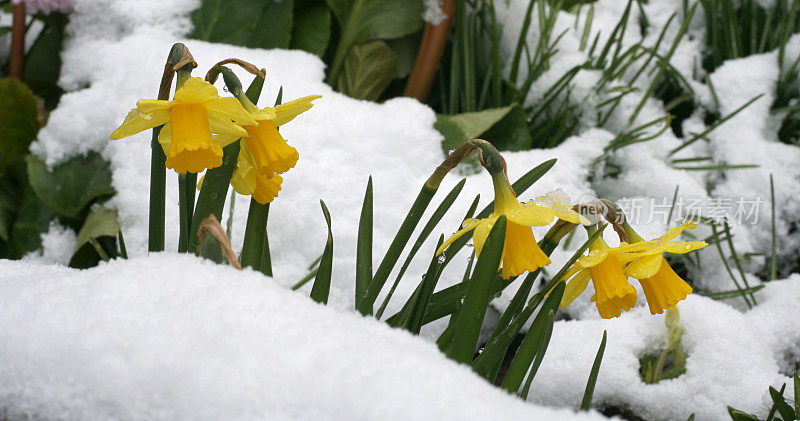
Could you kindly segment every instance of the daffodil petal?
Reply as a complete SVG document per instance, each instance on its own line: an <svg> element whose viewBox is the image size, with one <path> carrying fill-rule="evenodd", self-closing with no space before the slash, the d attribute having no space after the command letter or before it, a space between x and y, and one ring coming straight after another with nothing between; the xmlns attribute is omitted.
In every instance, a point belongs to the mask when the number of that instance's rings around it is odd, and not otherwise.
<svg viewBox="0 0 800 421"><path fill-rule="evenodd" d="M694 221L689 221L677 227L668 230L667 232L657 239L657 241L662 242L669 241L679 236L683 230L692 230L697 228L697 223L693 222Z"/></svg>
<svg viewBox="0 0 800 421"><path fill-rule="evenodd" d="M210 131L215 134L222 134L240 137L246 137L248 134L246 130L232 122L229 118L217 113L213 113L209 112L208 115Z"/></svg>
<svg viewBox="0 0 800 421"><path fill-rule="evenodd" d="M578 297L580 296L587 287L590 280L590 272L586 269L582 269L567 283L562 298L560 305L561 308L565 308Z"/></svg>
<svg viewBox="0 0 800 421"><path fill-rule="evenodd" d="M468 225L464 228L458 231L445 241L436 251L436 255L440 254L451 244L466 233L474 229L477 225L477 223Z"/></svg>
<svg viewBox="0 0 800 421"><path fill-rule="evenodd" d="M276 126L280 126L290 121L300 114L308 110L313 106L312 101L321 98L321 95L311 95L282 104L275 106L274 109L276 116L273 121Z"/></svg>
<svg viewBox="0 0 800 421"><path fill-rule="evenodd" d="M605 260L608 255L608 250L592 250L588 255L582 256L577 260L583 267L587 268L595 266Z"/></svg>
<svg viewBox="0 0 800 421"><path fill-rule="evenodd" d="M660 268L663 260L662 254L658 253L656 254L647 255L633 261L625 267L625 272L627 275L637 279L645 279L654 276Z"/></svg>
<svg viewBox="0 0 800 421"><path fill-rule="evenodd" d="M259 109L250 115L256 120L274 120L276 117L276 113L273 107L266 107L268 108Z"/></svg>
<svg viewBox="0 0 800 421"><path fill-rule="evenodd" d="M196 77L193 77L186 80L186 82L175 92L174 101L188 103L200 103L212 100L218 98L218 92L216 88L208 82Z"/></svg>
<svg viewBox="0 0 800 421"><path fill-rule="evenodd" d="M536 204L532 202L523 205L517 209L506 213L508 220L519 225L528 226L539 226L546 225L552 222L555 216L553 210Z"/></svg>
<svg viewBox="0 0 800 421"><path fill-rule="evenodd" d="M560 219L576 224L582 224L586 225L591 223L584 216L560 203L558 203L553 205L552 209L555 215Z"/></svg>
<svg viewBox="0 0 800 421"><path fill-rule="evenodd" d="M142 131L156 127L165 123L168 119L168 113L160 116L162 118L153 118L153 116L143 114L137 109L133 109L128 114L123 124L108 137L113 140L120 139L131 136Z"/></svg>
<svg viewBox="0 0 800 421"><path fill-rule="evenodd" d="M220 97L206 102L203 104L206 108L209 114L218 114L231 120L240 125L256 125L258 124L254 118L247 112L236 98L230 97Z"/></svg>
<svg viewBox="0 0 800 421"><path fill-rule="evenodd" d="M168 155L171 147L172 132L171 127L171 122L166 122L159 132L158 141L164 151L165 155Z"/></svg>
<svg viewBox="0 0 800 421"><path fill-rule="evenodd" d="M706 247L707 243L704 241L687 241L685 242L668 242L662 246L664 252L675 254L683 254L688 253L692 251Z"/></svg>
<svg viewBox="0 0 800 421"><path fill-rule="evenodd" d="M477 223L474 233L473 238L474 247L477 255L479 255L488 236L493 226L497 219L497 217L491 217L481 221L478 225Z"/></svg>
<svg viewBox="0 0 800 421"><path fill-rule="evenodd" d="M175 105L174 101L166 100L142 99L137 102L137 109L143 114L147 114L159 118L163 116L169 118L169 109Z"/></svg>

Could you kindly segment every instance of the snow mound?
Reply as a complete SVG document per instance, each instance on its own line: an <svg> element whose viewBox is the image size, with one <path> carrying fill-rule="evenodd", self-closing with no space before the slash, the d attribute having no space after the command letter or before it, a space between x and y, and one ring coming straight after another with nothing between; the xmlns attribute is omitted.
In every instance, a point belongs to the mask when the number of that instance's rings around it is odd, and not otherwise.
<svg viewBox="0 0 800 421"><path fill-rule="evenodd" d="M162 254L128 260L117 260L86 271L20 262L0 261L0 300L5 303L0 314L0 408L12 419L399 419L602 419L598 414L576 414L571 411L541 408L512 397L472 374L469 368L446 359L433 344L371 319L321 306L299 293L292 293L259 274L249 271L241 272L186 255Z"/></svg>

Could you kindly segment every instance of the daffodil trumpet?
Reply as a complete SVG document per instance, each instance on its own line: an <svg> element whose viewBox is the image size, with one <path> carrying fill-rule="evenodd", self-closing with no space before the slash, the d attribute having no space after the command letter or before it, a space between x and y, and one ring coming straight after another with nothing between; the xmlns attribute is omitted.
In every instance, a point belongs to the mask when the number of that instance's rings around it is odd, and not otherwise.
<svg viewBox="0 0 800 421"><path fill-rule="evenodd" d="M495 194L494 211L489 217L481 219L468 219L462 224L462 228L442 244L437 250L437 254L442 253L449 245L468 232L473 231L473 240L476 254L480 255L487 236L501 214L507 218L507 224L501 262L502 270L502 278L507 279L521 274L527 271L531 272L551 263L549 257L541 250L534 237L531 227L549 225L556 216L566 221L577 224L583 221L579 214L560 202L547 205L538 201L521 204L507 178L505 162L502 157L492 145L485 141L476 144L480 160L491 176Z"/></svg>
<svg viewBox="0 0 800 421"><path fill-rule="evenodd" d="M703 241L685 241L681 242L673 241L682 231L695 229L698 225L693 222L688 222L671 229L658 238L648 241L644 240L627 222L624 227L632 245L641 244L646 246L640 249L633 260L626 266L625 273L639 281L645 294L651 314L661 314L666 309L672 308L694 291L689 284L677 275L663 256L664 253L683 254L706 247L707 243Z"/></svg>

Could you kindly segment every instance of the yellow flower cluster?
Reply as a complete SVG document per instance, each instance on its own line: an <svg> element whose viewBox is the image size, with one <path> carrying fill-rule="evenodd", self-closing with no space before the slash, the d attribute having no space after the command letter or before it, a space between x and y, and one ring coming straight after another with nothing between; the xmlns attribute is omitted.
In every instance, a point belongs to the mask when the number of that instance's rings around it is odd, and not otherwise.
<svg viewBox="0 0 800 421"><path fill-rule="evenodd" d="M601 237L590 245L588 255L582 256L566 274L564 279L571 279L565 290L561 304L564 308L581 294L591 279L595 288L595 302L602 318L612 318L621 315L622 310L629 310L636 305L637 291L628 281L628 276L640 280L652 314L662 313L664 309L672 307L692 292L691 287L676 274L663 257L663 253L683 254L707 246L703 241L679 242L671 241L685 229L693 229L697 224L688 223L670 230L658 239L646 241L633 232L629 234L635 242L611 249ZM435 253L440 254L451 244L469 231L473 231L473 240L476 254L480 254L489 233L500 215L506 215L507 223L501 263L504 280L549 265L551 261L538 245L530 227L548 225L556 218L575 224L589 225L589 221L571 208L564 194L556 191L525 204L520 203L503 173L495 173L493 177L495 196L494 213L485 219L465 219L462 228L441 245Z"/></svg>
<svg viewBox="0 0 800 421"><path fill-rule="evenodd" d="M235 97L219 97L216 87L199 78L190 78L175 92L174 100L160 100L144 99L137 101L137 107L130 112L121 126L110 135L110 139L121 139L151 128L162 126L158 139L166 155L166 167L181 173L191 172L196 173L220 166L222 162L222 148L241 138L241 146L236 168L231 183L239 194L250 195L261 204L271 202L279 193L282 179L279 175L294 167L300 154L289 145L276 129L312 107L312 101L320 96L309 96L274 107L259 109L247 102L244 107Z"/></svg>

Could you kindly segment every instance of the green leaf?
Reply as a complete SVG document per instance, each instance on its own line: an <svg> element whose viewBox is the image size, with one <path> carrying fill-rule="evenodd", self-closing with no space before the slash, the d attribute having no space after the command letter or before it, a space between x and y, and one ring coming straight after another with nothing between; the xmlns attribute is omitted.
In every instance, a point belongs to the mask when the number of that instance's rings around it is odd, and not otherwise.
<svg viewBox="0 0 800 421"><path fill-rule="evenodd" d="M11 237L14 250L21 256L28 252L36 250L41 246L41 234L48 231L50 222L55 216L51 210L40 200L30 186L26 186L23 192L17 219L14 223Z"/></svg>
<svg viewBox="0 0 800 421"><path fill-rule="evenodd" d="M11 232L14 216L17 212L20 205L14 197L3 189L0 187L0 239L7 242L10 240Z"/></svg>
<svg viewBox="0 0 800 421"><path fill-rule="evenodd" d="M528 128L527 119L527 115L522 107L516 105L499 121L480 136L491 142L494 146L500 150L516 151L527 150L533 148L533 139Z"/></svg>
<svg viewBox="0 0 800 421"><path fill-rule="evenodd" d="M453 115L437 115L437 120L434 126L444 137L442 146L445 151L456 148L468 140L478 137L487 131L509 114L516 105L511 105L500 108L487 109L482 111L465 113ZM491 139L487 139L492 143L495 144Z"/></svg>
<svg viewBox="0 0 800 421"><path fill-rule="evenodd" d="M73 253L77 252L80 248L92 239L96 239L100 237L115 237L120 230L120 224L119 224L116 211L110 209L103 206L96 205L92 208L77 236L77 241Z"/></svg>
<svg viewBox="0 0 800 421"><path fill-rule="evenodd" d="M506 229L506 216L501 215L492 228L485 243L480 256L477 261L473 275L467 286L463 304L458 314L452 346L448 356L457 362L467 363L472 361L488 304L492 297L492 287L499 268L502 255Z"/></svg>
<svg viewBox="0 0 800 421"><path fill-rule="evenodd" d="M27 154L30 143L34 140L39 129L39 124L37 120L38 106L38 101L31 91L25 84L14 78L5 78L0 80L0 123L0 162L6 166L16 158Z"/></svg>
<svg viewBox="0 0 800 421"><path fill-rule="evenodd" d="M397 232L366 290L357 304L357 309L363 314L372 314L374 303L397 262L402 251L408 242L414 230L438 188L438 186L432 187L425 184L421 189L417 197L408 212Z"/></svg>
<svg viewBox="0 0 800 421"><path fill-rule="evenodd" d="M337 19L340 27L340 35L333 61L328 76L328 84L338 80L341 69L345 60L353 46L372 40L398 38L416 32L422 28L422 21L421 17L423 10L422 1L418 0L389 1L383 0L326 0Z"/></svg>
<svg viewBox="0 0 800 421"><path fill-rule="evenodd" d="M769 391L771 397L777 409L781 416L784 421L792 420L796 419L793 408L787 403L781 392L778 392L774 387L770 386Z"/></svg>
<svg viewBox="0 0 800 421"><path fill-rule="evenodd" d="M373 237L373 195L372 178L370 175L362 206L358 229L357 245L356 264L355 291L355 302L357 306L359 298L360 298L372 279L372 259Z"/></svg>
<svg viewBox="0 0 800 421"><path fill-rule="evenodd" d="M332 268L333 252L333 239L331 227L331 218L327 207L324 202L320 200L321 207L327 224L328 234L326 244L321 258L320 263L312 289L310 294L310 298L320 303L327 304L330 289Z"/></svg>
<svg viewBox="0 0 800 421"><path fill-rule="evenodd" d="M226 199L231 177L233 173L240 149L240 143L238 140L226 146L223 150L223 161L221 166L206 171L201 189L197 199L191 227L189 234L189 252L196 253L201 252L198 248L199 243L198 234L199 226L209 215L213 214L218 220L222 219L222 213Z"/></svg>
<svg viewBox="0 0 800 421"><path fill-rule="evenodd" d="M91 152L85 156L77 156L49 170L44 162L34 155L28 156L27 161L29 181L37 195L50 209L59 214L71 217L77 217L81 211L94 199L103 196L111 195L116 192L111 185L111 173L108 162L95 152Z"/></svg>
<svg viewBox="0 0 800 421"><path fill-rule="evenodd" d="M544 338L544 333L549 319L548 316L552 311L553 317L558 309L565 287L565 283L561 282L555 288L545 301L531 325L515 355L503 381L501 387L512 393L517 393L535 357L538 357L538 350Z"/></svg>
<svg viewBox="0 0 800 421"><path fill-rule="evenodd" d="M585 390L580 409L583 411L588 411L591 407L592 399L602 360L607 341L607 331L604 330L604 333L593 364Z"/></svg>
<svg viewBox="0 0 800 421"><path fill-rule="evenodd" d="M422 2L418 0L386 1L380 0L326 0L342 28L342 32L351 32L355 43L373 39L392 39L401 37L422 29L422 17L423 9Z"/></svg>
<svg viewBox="0 0 800 421"><path fill-rule="evenodd" d="M305 8L295 8L294 23L290 47L293 49L300 49L322 57L329 43L331 32L331 11L324 5Z"/></svg>
<svg viewBox="0 0 800 421"><path fill-rule="evenodd" d="M356 99L377 100L394 77L398 56L384 41L374 41L354 46L351 50L345 61L343 70L340 74L337 84L339 91Z"/></svg>
<svg viewBox="0 0 800 421"><path fill-rule="evenodd" d="M727 408L730 416L733 421L759 421L758 417L753 415L733 408L729 406Z"/></svg>
<svg viewBox="0 0 800 421"><path fill-rule="evenodd" d="M386 41L389 46L398 54L398 61L395 67L394 78L403 78L409 75L411 72L417 56L421 41L421 37L420 33L415 33L403 37Z"/></svg>
<svg viewBox="0 0 800 421"><path fill-rule="evenodd" d="M36 17L46 24L25 57L25 69L23 80L38 95L47 99L55 99L63 92L57 84L61 66L60 58L65 34L65 29L68 19L67 14L57 13Z"/></svg>
<svg viewBox="0 0 800 421"><path fill-rule="evenodd" d="M399 318L399 322L398 326L408 330L415 334L419 334L423 323L423 318L431 296L437 284L442 272L443 265L438 256L433 255L428 268L419 285L412 296L409 300L409 311ZM438 248L444 241L444 235L441 235L436 246Z"/></svg>
<svg viewBox="0 0 800 421"><path fill-rule="evenodd" d="M268 0L240 0L235 2L227 0L202 0L200 7L190 15L195 28L189 37L201 40L220 43L224 43L253 48L289 48L292 30L293 0L272 1Z"/></svg>

